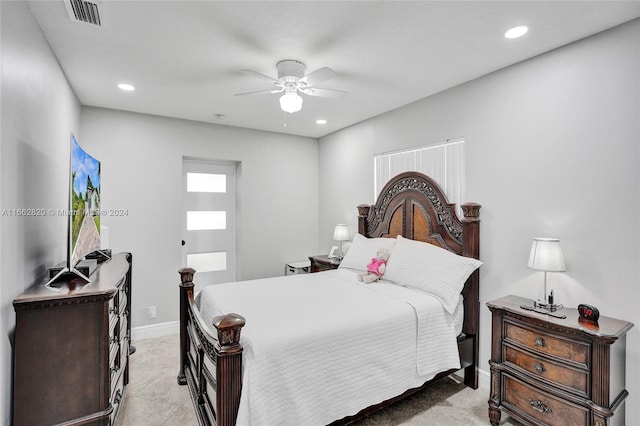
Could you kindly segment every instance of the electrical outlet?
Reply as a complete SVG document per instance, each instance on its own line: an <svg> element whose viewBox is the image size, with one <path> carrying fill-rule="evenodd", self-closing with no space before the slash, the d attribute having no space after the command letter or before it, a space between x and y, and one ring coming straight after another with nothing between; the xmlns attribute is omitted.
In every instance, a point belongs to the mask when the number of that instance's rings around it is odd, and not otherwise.
<svg viewBox="0 0 640 426"><path fill-rule="evenodd" d="M146 309L146 313L148 318L153 319L157 318L156 317L156 306L148 306Z"/></svg>

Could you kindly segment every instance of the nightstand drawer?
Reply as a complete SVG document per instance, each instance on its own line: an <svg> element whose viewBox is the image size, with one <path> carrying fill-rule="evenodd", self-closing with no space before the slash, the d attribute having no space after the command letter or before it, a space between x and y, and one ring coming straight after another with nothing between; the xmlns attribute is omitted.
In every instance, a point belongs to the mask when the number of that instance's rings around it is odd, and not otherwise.
<svg viewBox="0 0 640 426"><path fill-rule="evenodd" d="M515 365L520 368L532 374L536 379L543 378L552 382L551 384L564 388L581 396L589 397L588 390L589 376L588 371L573 368L538 357L516 348L509 345L503 345L504 361Z"/></svg>
<svg viewBox="0 0 640 426"><path fill-rule="evenodd" d="M318 263L314 263L311 267L311 272L319 272L331 270L336 269L335 267L323 264Z"/></svg>
<svg viewBox="0 0 640 426"><path fill-rule="evenodd" d="M589 369L590 363L590 345L587 343L554 336L544 332L508 321L505 321L505 341L510 341L528 348L533 351L550 355L555 356L587 369Z"/></svg>
<svg viewBox="0 0 640 426"><path fill-rule="evenodd" d="M336 259L331 259L327 257L329 256L323 255L318 255L309 257L310 263L310 273L320 272L339 268L340 261Z"/></svg>
<svg viewBox="0 0 640 426"><path fill-rule="evenodd" d="M504 406L525 419L531 417L542 424L551 425L574 426L583 426L589 424L589 410L556 397L546 392L542 392L527 384L505 374L503 376L503 402Z"/></svg>

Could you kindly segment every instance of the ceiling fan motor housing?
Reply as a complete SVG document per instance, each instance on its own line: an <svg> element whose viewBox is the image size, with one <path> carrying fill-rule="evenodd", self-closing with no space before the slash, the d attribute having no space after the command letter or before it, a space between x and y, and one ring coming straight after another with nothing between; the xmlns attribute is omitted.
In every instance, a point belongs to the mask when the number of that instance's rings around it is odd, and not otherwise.
<svg viewBox="0 0 640 426"><path fill-rule="evenodd" d="M278 71L278 79L284 83L296 82L302 78L305 74L306 68L305 64L299 61L295 60L283 60L278 62L276 66Z"/></svg>

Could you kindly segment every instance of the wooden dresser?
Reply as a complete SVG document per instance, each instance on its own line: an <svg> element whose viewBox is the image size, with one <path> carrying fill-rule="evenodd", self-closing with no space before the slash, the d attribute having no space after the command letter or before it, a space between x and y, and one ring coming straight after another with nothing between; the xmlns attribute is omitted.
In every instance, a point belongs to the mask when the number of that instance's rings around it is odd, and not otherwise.
<svg viewBox="0 0 640 426"><path fill-rule="evenodd" d="M520 305L531 305L533 301L515 296L509 296L486 303L492 313L492 341L490 366L491 374L491 392L489 402L489 417L492 425L498 426L502 410L526 424L538 425L589 426L624 425L624 401L628 394L625 388L625 334L634 325L628 322L601 316L597 324L584 321L580 318L576 309L565 308L560 311L567 317L563 319L521 309Z"/></svg>
<svg viewBox="0 0 640 426"><path fill-rule="evenodd" d="M91 277L92 282L87 284L77 279L59 282L51 286L35 285L13 301L16 317L14 352L13 426L62 424L67 425L110 425L114 423L129 378L128 364L130 331L129 304L131 288L131 253L121 253L102 263Z"/></svg>

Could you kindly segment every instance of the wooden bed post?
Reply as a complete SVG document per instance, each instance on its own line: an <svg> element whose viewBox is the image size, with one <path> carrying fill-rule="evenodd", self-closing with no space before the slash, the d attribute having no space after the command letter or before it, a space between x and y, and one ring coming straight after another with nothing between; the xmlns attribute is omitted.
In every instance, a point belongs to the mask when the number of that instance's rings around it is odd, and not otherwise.
<svg viewBox="0 0 640 426"><path fill-rule="evenodd" d="M358 212L358 233L366 236L368 235L367 224L367 220L371 206L366 204L362 204L357 206Z"/></svg>
<svg viewBox="0 0 640 426"><path fill-rule="evenodd" d="M479 352L479 338L478 334L479 330L479 270L475 270L470 277L466 286L464 295L465 299L478 301L473 307L473 312L465 312L465 322L463 325L463 332L474 336L473 343L473 353L474 361L472 365L464 369L464 384L474 389L478 389L478 369L477 371ZM479 212L482 205L475 203L466 203L461 205L464 217L462 221L464 237L462 255L474 258L479 260L479 223L480 225Z"/></svg>
<svg viewBox="0 0 640 426"><path fill-rule="evenodd" d="M185 372L185 367L187 360L188 344L189 346L187 329L188 323L187 319L189 306L189 299L192 297L194 288L193 277L196 271L192 268L182 268L178 271L181 277L180 290L180 359L180 366L179 373L177 377L177 381L179 385L186 385L187 383Z"/></svg>
<svg viewBox="0 0 640 426"><path fill-rule="evenodd" d="M238 412L242 387L242 355L243 349L239 342L242 328L245 324L245 319L238 314L232 313L213 318L213 325L218 333L218 341L216 345L217 358L216 369L217 384L216 393L217 416L216 421L216 426L230 426L235 425Z"/></svg>

